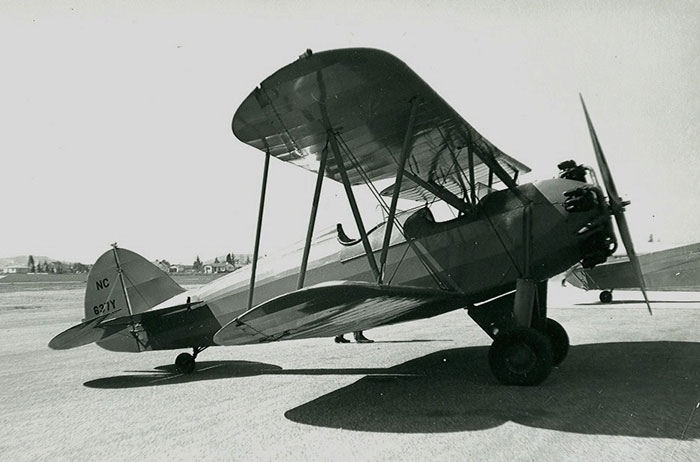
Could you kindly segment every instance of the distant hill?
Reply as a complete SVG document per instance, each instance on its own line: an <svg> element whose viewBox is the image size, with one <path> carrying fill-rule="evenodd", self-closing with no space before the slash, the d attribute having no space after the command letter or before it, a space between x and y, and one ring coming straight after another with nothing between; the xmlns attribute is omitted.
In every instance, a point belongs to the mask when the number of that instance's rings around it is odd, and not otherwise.
<svg viewBox="0 0 700 462"><path fill-rule="evenodd" d="M12 266L26 266L28 261L29 255L23 255L21 256L0 258L0 270ZM46 256L37 255L33 255L34 262L37 263L42 262L51 263L57 261L57 260L50 258Z"/></svg>

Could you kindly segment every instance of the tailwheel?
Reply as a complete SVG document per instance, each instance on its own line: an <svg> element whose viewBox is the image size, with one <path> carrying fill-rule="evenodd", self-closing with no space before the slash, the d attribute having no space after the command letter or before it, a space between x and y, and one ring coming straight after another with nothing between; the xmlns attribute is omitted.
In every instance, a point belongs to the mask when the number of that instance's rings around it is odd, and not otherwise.
<svg viewBox="0 0 700 462"><path fill-rule="evenodd" d="M501 332L496 336L488 354L491 371L500 382L509 385L537 385L548 377L553 367L553 355L551 343L547 336L536 329L517 327Z"/></svg>
<svg viewBox="0 0 700 462"><path fill-rule="evenodd" d="M548 338L551 345L553 356L553 365L557 366L561 364L568 354L570 345L569 338L565 329L556 321L550 318L546 318L542 331Z"/></svg>
<svg viewBox="0 0 700 462"><path fill-rule="evenodd" d="M177 356L175 363L175 366L177 371L183 374L190 374L194 372L196 368L196 364L194 356L187 353L182 353Z"/></svg>
<svg viewBox="0 0 700 462"><path fill-rule="evenodd" d="M602 303L607 304L612 302L613 298L612 292L608 290L607 290L600 292L599 298Z"/></svg>
<svg viewBox="0 0 700 462"><path fill-rule="evenodd" d="M206 346L202 347L193 347L193 354L191 355L187 353L182 353L177 356L175 363L175 367L177 371L183 374L190 374L194 372L196 368L196 364L195 359L199 353L207 348Z"/></svg>

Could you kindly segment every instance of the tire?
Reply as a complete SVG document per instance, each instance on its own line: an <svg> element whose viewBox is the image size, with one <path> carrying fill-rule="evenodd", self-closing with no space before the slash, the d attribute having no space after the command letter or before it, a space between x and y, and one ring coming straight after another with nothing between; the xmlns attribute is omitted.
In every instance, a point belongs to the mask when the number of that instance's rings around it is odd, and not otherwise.
<svg viewBox="0 0 700 462"><path fill-rule="evenodd" d="M612 292L607 290L600 292L599 298L602 303L607 304L612 302L613 298Z"/></svg>
<svg viewBox="0 0 700 462"><path fill-rule="evenodd" d="M530 386L539 384L547 378L553 369L553 354L550 342L546 335L533 328L522 328L518 327L504 331L496 336L488 354L490 367L493 374L501 383L508 385Z"/></svg>
<svg viewBox="0 0 700 462"><path fill-rule="evenodd" d="M565 329L556 321L548 317L545 321L543 332L548 338L552 347L553 359L553 365L557 366L561 364L567 356L569 351L570 343L568 335Z"/></svg>
<svg viewBox="0 0 700 462"><path fill-rule="evenodd" d="M195 358L191 355L187 353L182 353L177 356L175 363L175 367L177 371L183 374L190 374L194 372L196 368Z"/></svg>

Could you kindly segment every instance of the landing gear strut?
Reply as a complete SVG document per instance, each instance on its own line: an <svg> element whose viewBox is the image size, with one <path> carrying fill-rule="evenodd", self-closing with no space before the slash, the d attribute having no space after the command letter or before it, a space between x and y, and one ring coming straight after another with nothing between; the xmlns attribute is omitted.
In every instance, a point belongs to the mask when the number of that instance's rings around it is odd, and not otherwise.
<svg viewBox="0 0 700 462"><path fill-rule="evenodd" d="M501 382L508 385L537 385L548 377L554 366L561 364L568 354L569 342L567 333L559 323L547 317L546 297L547 293L546 281L540 282L520 280L515 293L469 309L469 315L494 339L488 355L490 368L495 377Z"/></svg>
<svg viewBox="0 0 700 462"><path fill-rule="evenodd" d="M194 372L196 368L196 364L195 360L198 354L207 347L193 347L193 354L191 355L188 353L182 353L178 355L175 361L175 367L178 372L188 375Z"/></svg>

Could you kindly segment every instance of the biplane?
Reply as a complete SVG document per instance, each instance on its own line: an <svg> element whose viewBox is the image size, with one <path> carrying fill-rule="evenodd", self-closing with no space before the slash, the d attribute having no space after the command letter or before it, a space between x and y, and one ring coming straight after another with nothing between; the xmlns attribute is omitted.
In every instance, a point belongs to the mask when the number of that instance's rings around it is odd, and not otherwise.
<svg viewBox="0 0 700 462"><path fill-rule="evenodd" d="M84 321L53 338L49 346L59 350L94 342L108 350L133 352L191 348L193 353L180 353L174 364L181 373L193 373L197 355L210 346L251 344L342 335L349 332L431 317L462 308L493 340L487 357L494 376L504 384L531 385L541 383L568 354L569 336L561 325L547 316L547 280L579 262L587 269L605 261L618 246L611 219L614 215L632 262L637 262L619 197L584 103L584 111L608 198L586 167L566 162L559 178L519 185L519 176L530 168L497 148L457 113L409 67L391 54L375 49L342 49L313 53L309 51L262 81L239 106L232 120L232 132L240 140L264 153L264 167L252 265L188 292L139 255L115 246L97 260L87 280ZM281 256L258 259L269 165L273 158L317 173L305 242ZM323 181L342 183L359 237L351 239L342 228L313 237ZM368 231L353 188L366 185L386 214L384 220ZM430 205L442 204L454 212L452 219L437 220ZM401 210L399 200L419 201L417 209ZM393 183L384 189L377 186L384 180Z"/></svg>
<svg viewBox="0 0 700 462"><path fill-rule="evenodd" d="M647 290L656 291L700 291L700 244L695 243L688 245L656 251L638 255ZM613 299L613 290L634 290L638 287L632 263L626 256L614 256L606 262L593 268L584 268L578 264L566 271L565 281L576 287L587 291L592 290L600 290L599 298L602 303L611 303Z"/></svg>

